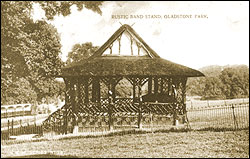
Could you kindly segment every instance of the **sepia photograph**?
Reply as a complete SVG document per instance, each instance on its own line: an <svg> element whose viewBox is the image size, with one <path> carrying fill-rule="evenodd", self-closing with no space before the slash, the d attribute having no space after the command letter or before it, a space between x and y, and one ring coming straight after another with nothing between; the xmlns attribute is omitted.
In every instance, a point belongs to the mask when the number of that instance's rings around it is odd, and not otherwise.
<svg viewBox="0 0 250 159"><path fill-rule="evenodd" d="M1 158L249 158L249 1L244 1L1 1Z"/></svg>

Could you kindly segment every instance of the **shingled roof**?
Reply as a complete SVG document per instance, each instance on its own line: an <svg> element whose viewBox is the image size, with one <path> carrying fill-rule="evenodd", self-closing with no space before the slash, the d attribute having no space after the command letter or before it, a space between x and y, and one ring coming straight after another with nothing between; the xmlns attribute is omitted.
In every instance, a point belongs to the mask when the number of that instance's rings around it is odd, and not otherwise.
<svg viewBox="0 0 250 159"><path fill-rule="evenodd" d="M62 69L62 76L179 76L192 77L205 76L201 72L179 64L163 59L151 48L147 44L134 30L133 28L125 24L120 27L96 52L91 56L78 62L73 63L67 66ZM128 32L131 37L136 40L137 43L140 43L140 46L145 50L147 54L143 56L129 56L105 55L103 54L125 31Z"/></svg>

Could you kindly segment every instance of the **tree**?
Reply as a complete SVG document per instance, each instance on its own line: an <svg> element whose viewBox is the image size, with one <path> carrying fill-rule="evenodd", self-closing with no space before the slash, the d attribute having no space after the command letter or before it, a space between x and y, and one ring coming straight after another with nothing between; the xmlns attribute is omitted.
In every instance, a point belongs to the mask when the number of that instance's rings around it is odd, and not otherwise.
<svg viewBox="0 0 250 159"><path fill-rule="evenodd" d="M198 77L196 78L188 78L187 83L187 88L186 86L187 91L187 95L190 96L202 96L203 92L205 88L205 85L206 77Z"/></svg>
<svg viewBox="0 0 250 159"><path fill-rule="evenodd" d="M102 5L103 1L40 1L36 3L38 3L40 4L42 8L45 12L46 17L50 20L51 20L55 17L54 16L61 14L64 16L66 16L70 14L71 13L70 8L72 5L76 5L79 11L83 9L83 5L86 8L98 13L98 14L102 15L102 10L101 12L100 6Z"/></svg>
<svg viewBox="0 0 250 159"><path fill-rule="evenodd" d="M72 47L72 51L70 53L69 51L67 62L66 60L66 64L68 64L74 62L78 62L83 59L85 59L91 56L99 47L97 46L93 46L91 42L87 42L87 43L80 44L76 44Z"/></svg>
<svg viewBox="0 0 250 159"><path fill-rule="evenodd" d="M48 94L53 95L52 90L55 80L52 76L60 72L60 69L62 65L62 61L59 57L61 45L59 36L56 29L45 21L34 22L31 16L32 7L33 3L39 3L45 11L48 20L53 19L54 16L60 14L67 16L70 12L70 7L75 4L79 10L83 9L83 4L87 8L97 12L101 14L100 6L103 2L80 2L74 1L66 2L42 1L44 2L20 1L5 1L1 3L1 96L4 100L6 96L11 94L11 90L13 83L18 82L22 83L24 78L28 81L30 85L35 91L40 98Z"/></svg>
<svg viewBox="0 0 250 159"><path fill-rule="evenodd" d="M217 98L221 99L228 98L236 98L249 97L249 67L245 65L229 65L225 66L208 66L201 69L202 71L206 76L206 77L199 78L189 79L187 83L187 94L190 95L197 95L202 96L203 99L213 99Z"/></svg>
<svg viewBox="0 0 250 159"><path fill-rule="evenodd" d="M207 77L205 81L205 88L203 89L202 98L203 99L224 99L225 97L223 90L223 84L219 78L217 77Z"/></svg>
<svg viewBox="0 0 250 159"><path fill-rule="evenodd" d="M37 98L36 92L34 91L28 81L24 78L20 78L20 79L13 82L8 85L8 89L7 89L3 91L4 93L1 92L1 105L6 104L18 104L30 102L34 102Z"/></svg>
<svg viewBox="0 0 250 159"><path fill-rule="evenodd" d="M224 85L224 93L227 98L238 98L246 96L249 96L249 68L245 66L240 66L232 68L227 68L222 71L219 77L223 83Z"/></svg>

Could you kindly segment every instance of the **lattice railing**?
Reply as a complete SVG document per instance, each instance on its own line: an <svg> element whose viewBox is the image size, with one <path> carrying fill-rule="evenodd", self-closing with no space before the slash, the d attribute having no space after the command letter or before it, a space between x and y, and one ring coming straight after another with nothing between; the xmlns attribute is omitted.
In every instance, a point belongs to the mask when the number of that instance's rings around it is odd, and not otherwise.
<svg viewBox="0 0 250 159"><path fill-rule="evenodd" d="M144 103L143 106L143 113L155 114L162 115L169 115L173 114L173 103L158 103L160 104L156 103Z"/></svg>
<svg viewBox="0 0 250 159"><path fill-rule="evenodd" d="M58 132L72 132L73 130L74 120L77 124L77 125L83 128L92 127L100 128L101 127L108 127L110 123L110 117L112 117L113 122L114 126L136 126L138 122L139 108L139 103L133 103L133 99L127 98L117 98L111 106L107 101L109 99L104 99L99 102L84 103L76 106L78 107L77 112L73 112L71 106L64 105L61 109L59 109L48 117L43 123L43 128L47 131L52 130ZM151 120L156 124L160 122L161 123L165 121L169 116L173 116L173 109L176 103L142 103L142 107L141 111L142 115L142 124L148 124ZM176 114L180 114L183 112L181 111ZM153 115L153 117L149 115ZM112 109L109 108L112 107Z"/></svg>
<svg viewBox="0 0 250 159"><path fill-rule="evenodd" d="M69 120L72 119L73 113L71 109L67 109L67 105L64 105L64 106L53 113L44 121L42 125L43 125L43 130L45 131L49 131L53 129L53 131L58 132L63 132L64 127L67 127L63 124L65 124L65 120Z"/></svg>

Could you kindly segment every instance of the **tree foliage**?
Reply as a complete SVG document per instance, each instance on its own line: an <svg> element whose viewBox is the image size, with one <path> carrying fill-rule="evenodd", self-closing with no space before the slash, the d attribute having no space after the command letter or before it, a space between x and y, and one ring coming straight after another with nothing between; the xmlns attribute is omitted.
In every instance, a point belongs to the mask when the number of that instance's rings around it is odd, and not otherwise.
<svg viewBox="0 0 250 159"><path fill-rule="evenodd" d="M66 64L68 64L74 62L78 62L83 59L85 59L91 56L99 47L97 46L92 46L94 45L90 42L88 42L86 43L80 44L76 44L72 47L72 51L69 52L67 62L66 60Z"/></svg>
<svg viewBox="0 0 250 159"><path fill-rule="evenodd" d="M196 95L200 96L204 99L223 99L228 98L226 99L236 98L249 97L249 67L245 65L238 65L234 66L226 66L222 67L218 66L211 66L211 70L209 66L204 69L200 69L204 71L201 71L207 76L205 77L201 77L197 78L189 79L187 85L187 94L190 95Z"/></svg>
<svg viewBox="0 0 250 159"><path fill-rule="evenodd" d="M228 68L224 69L221 73L219 77L224 85L224 88L223 88L225 96L228 98L238 98L246 96L249 96L249 68L246 66L237 66L239 67Z"/></svg>
<svg viewBox="0 0 250 159"><path fill-rule="evenodd" d="M102 5L103 1L39 1L38 3L40 4L43 10L45 10L45 14L48 19L51 20L57 15L61 14L64 16L66 16L70 14L71 13L70 8L71 6L76 5L79 11L80 11L83 9L83 5L86 8L98 13L98 14L102 15L102 10L101 12L100 6Z"/></svg>
<svg viewBox="0 0 250 159"><path fill-rule="evenodd" d="M54 75L58 74L63 63L59 57L61 47L59 35L55 27L47 23L46 20L34 22L31 16L33 2L34 3L39 3L45 11L47 19L50 20L56 15L62 14L62 15L66 16L70 14L70 7L76 4L79 10L83 9L83 6L96 12L101 14L100 6L103 2L92 2L84 1L86 2L69 1L65 2L45 1L36 2L34 1L1 1L1 100L1 104L10 102L10 98L15 98L17 102L20 101L31 100L31 97L37 97L37 101L46 96L53 96L58 89L59 85L53 76ZM22 97L26 100L18 100ZM26 92L28 89L31 94ZM24 85L27 87L20 86L18 85Z"/></svg>

